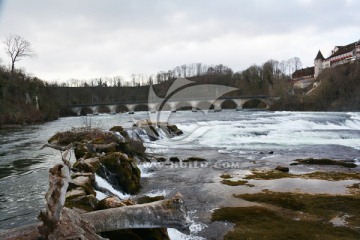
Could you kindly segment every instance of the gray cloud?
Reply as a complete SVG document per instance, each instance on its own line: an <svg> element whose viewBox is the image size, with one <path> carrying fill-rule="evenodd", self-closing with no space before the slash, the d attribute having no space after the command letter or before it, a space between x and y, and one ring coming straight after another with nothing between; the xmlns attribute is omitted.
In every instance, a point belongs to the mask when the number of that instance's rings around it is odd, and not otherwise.
<svg viewBox="0 0 360 240"><path fill-rule="evenodd" d="M184 63L194 62L213 63L222 63L231 67L235 70L241 70L254 63L260 64L270 58L285 59L298 55L305 65L311 65L317 51L320 47L326 55L333 45L341 45L357 40L360 28L357 23L360 19L358 12L360 5L359 1L351 0L344 1L340 0L329 1L295 0L291 1L267 0L244 1L228 0L219 1L209 0L133 0L129 1L61 0L35 0L31 1L9 0L1 4L0 21L0 35L2 39L10 33L16 33L31 41L38 54L38 58L34 60L27 59L17 64L40 77L47 79L58 79L65 80L71 78L83 79L101 76L122 75L127 78L131 73L152 73ZM1 58L6 62L6 57L1 52Z"/></svg>

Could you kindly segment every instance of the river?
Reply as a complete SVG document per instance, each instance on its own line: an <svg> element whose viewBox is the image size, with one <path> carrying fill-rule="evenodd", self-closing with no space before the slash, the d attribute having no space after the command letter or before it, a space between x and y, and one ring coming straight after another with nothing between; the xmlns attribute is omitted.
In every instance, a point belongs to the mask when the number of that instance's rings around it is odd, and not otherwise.
<svg viewBox="0 0 360 240"><path fill-rule="evenodd" d="M163 121L167 120L184 131L183 136L151 142L145 139L148 153L154 156L175 157L182 159L193 156L206 158L207 162L203 165L182 166L150 164L142 164L143 176L143 188L139 194L152 194L161 193L169 197L178 191L183 194L191 216L197 224L193 225L193 234L205 237L218 234L230 228L223 223L211 224L208 219L213 209L220 206L241 204L231 200L229 189L219 184L219 175L225 172L241 174L252 168L269 168L281 164L289 164L293 159L310 157L352 160L360 163L360 113L354 112L345 113L339 112L281 112L224 110L220 112L203 112L179 111L175 113L163 112L160 116L143 112L137 112L133 115L123 114L65 118L35 126L25 126L18 129L0 130L0 230L15 227L34 222L39 212L45 205L44 195L48 186L48 168L61 161L59 151L47 148L39 149L54 133L85 125L106 129L116 125L131 127L136 120L158 117ZM266 188L281 190L303 188L310 192L341 192L341 188L336 183L316 182L300 182L296 185L290 185L286 182L279 181L269 186L259 181L254 191ZM305 172L311 170L305 167L296 167L294 171ZM180 234L172 232L174 236Z"/></svg>

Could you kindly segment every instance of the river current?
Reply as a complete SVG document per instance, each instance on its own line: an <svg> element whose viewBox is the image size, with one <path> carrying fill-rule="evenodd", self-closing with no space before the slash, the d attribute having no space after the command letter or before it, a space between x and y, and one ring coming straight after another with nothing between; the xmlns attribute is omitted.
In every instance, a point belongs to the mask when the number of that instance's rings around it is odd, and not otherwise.
<svg viewBox="0 0 360 240"><path fill-rule="evenodd" d="M34 222L39 212L45 205L44 195L48 186L48 168L61 161L59 151L47 148L39 150L42 146L55 132L69 130L73 127L88 125L106 130L115 125L121 125L129 128L138 120L158 118L162 121L168 121L184 131L184 135L170 139L165 138L152 142L144 138L148 153L154 156L177 157L184 159L191 156L203 157L209 161L212 169L220 169L216 174L234 168L245 171L252 167L270 167L284 163L288 163L294 159L310 157L317 158L327 158L360 161L360 113L354 112L345 113L341 112L281 112L224 110L220 112L203 112L179 111L175 113L164 112L159 116L153 113L137 112L133 115L123 114L65 118L35 126L25 126L18 129L0 130L0 230L11 228ZM202 186L200 190L214 191L213 195L218 191L210 186L216 176L206 169L181 171L168 168L164 171L157 166L142 166L144 179L143 189L140 194L159 192L165 192L168 197L179 191L184 195L192 195L190 191L197 191L196 187ZM193 215L201 219L216 205L217 199L212 202L208 198L209 207L195 207L204 204L200 195L195 199L189 198L189 208ZM182 187L185 181L188 187ZM197 216L196 212L202 212Z"/></svg>

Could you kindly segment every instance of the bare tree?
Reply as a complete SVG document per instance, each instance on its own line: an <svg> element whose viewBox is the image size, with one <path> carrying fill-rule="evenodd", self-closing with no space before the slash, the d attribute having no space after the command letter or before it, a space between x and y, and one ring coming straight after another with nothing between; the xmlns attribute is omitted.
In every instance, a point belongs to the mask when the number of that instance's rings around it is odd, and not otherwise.
<svg viewBox="0 0 360 240"><path fill-rule="evenodd" d="M300 69L302 67L302 63L300 59L297 57L292 58L294 59L294 65L295 71Z"/></svg>
<svg viewBox="0 0 360 240"><path fill-rule="evenodd" d="M4 42L5 44L5 49L8 56L10 56L11 60L11 74L13 73L14 69L15 62L20 60L24 57L31 57L35 56L35 54L31 47L31 46L30 42L26 40L22 37L18 35L15 35L11 34L6 38Z"/></svg>

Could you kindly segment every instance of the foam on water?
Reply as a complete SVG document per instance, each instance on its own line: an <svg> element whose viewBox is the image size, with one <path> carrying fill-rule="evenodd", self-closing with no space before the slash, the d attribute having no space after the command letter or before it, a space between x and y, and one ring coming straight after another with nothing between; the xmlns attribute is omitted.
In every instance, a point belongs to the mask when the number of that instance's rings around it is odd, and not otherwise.
<svg viewBox="0 0 360 240"><path fill-rule="evenodd" d="M141 175L142 178L146 178L153 177L155 173L151 172L152 165L148 164L138 164L138 168L140 169Z"/></svg>
<svg viewBox="0 0 360 240"><path fill-rule="evenodd" d="M107 195L99 191L95 190L96 194L96 199L100 201L107 197Z"/></svg>
<svg viewBox="0 0 360 240"><path fill-rule="evenodd" d="M129 198L130 195L122 193L119 191L113 188L113 186L107 182L104 178L101 177L96 174L95 175L95 181L99 187L106 189L113 194L121 199L124 199Z"/></svg>
<svg viewBox="0 0 360 240"><path fill-rule="evenodd" d="M189 226L190 234L190 235L185 234L180 232L177 230L172 228L168 228L168 234L171 240L206 240L205 238L198 236L195 235L198 233L207 227L208 226L202 223L197 223L193 221L192 220L192 224Z"/></svg>
<svg viewBox="0 0 360 240"><path fill-rule="evenodd" d="M226 119L222 120L200 121L186 121L178 123L177 126L185 133L181 136L170 139L165 138L147 145L152 152L157 153L172 151L170 149L188 149L211 148L217 149L219 153L228 154L244 151L259 151L267 148L276 149L284 149L291 150L295 148L306 146L327 145L335 145L360 149L360 113L323 113L301 112L272 112L246 113L244 112L237 115L230 121Z"/></svg>
<svg viewBox="0 0 360 240"><path fill-rule="evenodd" d="M171 228L168 228L168 234L171 240L207 240L204 238L199 236L189 235L184 234L175 229Z"/></svg>
<svg viewBox="0 0 360 240"><path fill-rule="evenodd" d="M162 190L153 190L148 192L143 195L145 195L149 197L163 196L166 197L169 193L171 191L164 189Z"/></svg>

